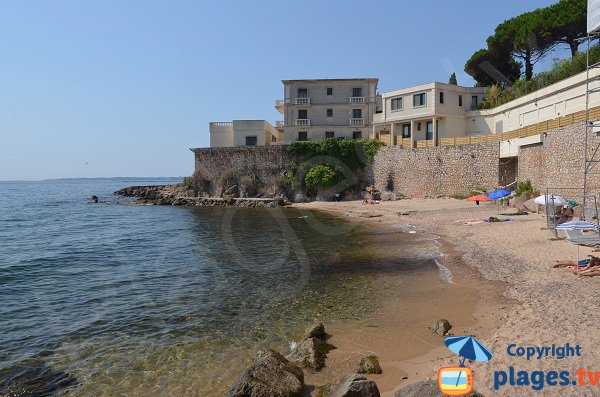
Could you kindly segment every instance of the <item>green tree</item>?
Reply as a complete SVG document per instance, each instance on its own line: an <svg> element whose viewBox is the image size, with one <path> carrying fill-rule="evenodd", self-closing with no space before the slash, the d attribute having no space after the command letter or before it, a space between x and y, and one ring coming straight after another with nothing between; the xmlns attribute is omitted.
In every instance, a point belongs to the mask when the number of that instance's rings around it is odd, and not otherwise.
<svg viewBox="0 0 600 397"><path fill-rule="evenodd" d="M493 50L487 49L482 49L475 52L471 58L466 62L464 70L477 82L477 86L489 86L493 84L499 84L503 86L509 86L520 77L521 64L512 58L510 52L505 51L501 48L494 48Z"/></svg>
<svg viewBox="0 0 600 397"><path fill-rule="evenodd" d="M572 59L576 56L579 44L579 39L587 36L587 0L560 0L559 2L543 9L542 8L543 18L547 24L550 33L554 42L568 45L570 49Z"/></svg>
<svg viewBox="0 0 600 397"><path fill-rule="evenodd" d="M449 78L449 82L448 83L452 85L458 85L456 75L457 74L453 72L450 76Z"/></svg>
<svg viewBox="0 0 600 397"><path fill-rule="evenodd" d="M330 167L325 165L315 165L308 171L304 179L306 186L310 188L319 186L323 188L328 188L333 186L335 180L336 174L334 170Z"/></svg>

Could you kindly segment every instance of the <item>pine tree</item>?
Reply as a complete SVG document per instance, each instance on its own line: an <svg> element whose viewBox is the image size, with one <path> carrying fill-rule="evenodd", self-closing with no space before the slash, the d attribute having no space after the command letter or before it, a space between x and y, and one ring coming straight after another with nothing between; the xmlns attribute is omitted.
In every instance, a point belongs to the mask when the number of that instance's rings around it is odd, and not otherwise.
<svg viewBox="0 0 600 397"><path fill-rule="evenodd" d="M448 83L452 85L458 85L456 75L454 71L450 76L449 81Z"/></svg>

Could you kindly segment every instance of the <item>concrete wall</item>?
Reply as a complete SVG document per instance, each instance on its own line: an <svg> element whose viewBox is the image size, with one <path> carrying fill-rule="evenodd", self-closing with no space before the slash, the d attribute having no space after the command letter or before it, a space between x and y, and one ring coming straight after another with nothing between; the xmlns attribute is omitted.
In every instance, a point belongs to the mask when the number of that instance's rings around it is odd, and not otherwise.
<svg viewBox="0 0 600 397"><path fill-rule="evenodd" d="M455 193L467 193L476 188L482 187L489 188L495 188L499 183L498 162L499 147L497 142L488 144L440 147L417 149L403 149L394 146L381 148L375 158L373 165L373 171L375 186L381 190L385 190L390 177L393 181L394 191L412 197L451 195Z"/></svg>

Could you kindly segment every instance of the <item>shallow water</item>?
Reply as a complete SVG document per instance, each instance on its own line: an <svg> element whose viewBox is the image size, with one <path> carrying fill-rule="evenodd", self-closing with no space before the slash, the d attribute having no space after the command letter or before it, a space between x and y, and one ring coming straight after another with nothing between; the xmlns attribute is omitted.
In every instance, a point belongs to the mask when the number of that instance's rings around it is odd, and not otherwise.
<svg viewBox="0 0 600 397"><path fill-rule="evenodd" d="M112 192L127 185L170 182L162 180L64 180L37 182L0 182L0 395L31 389L30 395L107 396L215 395L235 378L259 348L273 347L285 353L291 340L297 339L307 324L318 318L329 324L363 318L376 310L381 299L380 291L393 287L404 274L421 275L424 279L438 276L435 263L426 252L429 246L412 234L359 227L328 215L290 209L250 209L122 205L128 200L112 197ZM95 193L105 203L93 204L86 199Z"/></svg>

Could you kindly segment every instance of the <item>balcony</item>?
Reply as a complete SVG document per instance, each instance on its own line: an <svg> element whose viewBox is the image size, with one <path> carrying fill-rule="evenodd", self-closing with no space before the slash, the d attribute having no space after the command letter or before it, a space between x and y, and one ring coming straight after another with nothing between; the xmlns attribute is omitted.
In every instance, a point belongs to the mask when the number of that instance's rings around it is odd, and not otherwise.
<svg viewBox="0 0 600 397"><path fill-rule="evenodd" d="M299 97L295 99L295 104L298 105L310 105L311 101L310 102L310 97Z"/></svg>
<svg viewBox="0 0 600 397"><path fill-rule="evenodd" d="M295 121L295 125L298 126L310 126L310 119L296 119Z"/></svg>
<svg viewBox="0 0 600 397"><path fill-rule="evenodd" d="M364 126L365 124L364 122L364 118L350 118L349 121L349 125L352 126Z"/></svg>
<svg viewBox="0 0 600 397"><path fill-rule="evenodd" d="M349 104L364 104L365 102L365 98L363 97L350 97L349 100Z"/></svg>

